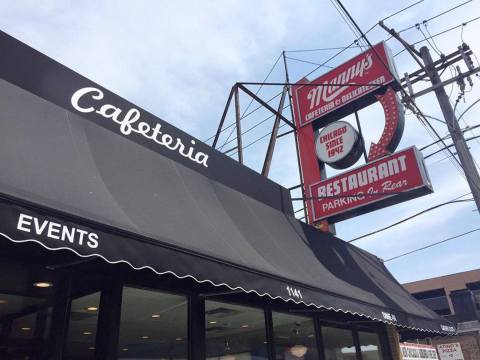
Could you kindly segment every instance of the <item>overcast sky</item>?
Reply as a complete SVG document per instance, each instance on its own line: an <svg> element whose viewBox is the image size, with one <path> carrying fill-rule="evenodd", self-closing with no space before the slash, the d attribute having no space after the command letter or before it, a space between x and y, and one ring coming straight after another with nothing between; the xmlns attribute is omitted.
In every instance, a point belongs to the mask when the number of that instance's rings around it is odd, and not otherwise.
<svg viewBox="0 0 480 360"><path fill-rule="evenodd" d="M303 62L323 63L339 50L293 51L346 46L352 42L354 35L328 0L302 1L138 1L57 1L51 0L5 1L1 3L0 29L180 128L203 140L208 139L216 130L230 88L236 81L262 81L283 50L287 50L288 64L292 81L296 81L318 66ZM358 241L357 245L385 259L428 244L457 235L480 226L479 216L472 202L444 206L384 232ZM336 224L338 236L347 240L387 225L431 206L456 198L469 192L465 178L442 152L425 160L435 190L434 194ZM401 283L480 267L480 231L385 264ZM407 40L412 42L424 39L421 32L435 34L479 16L480 4L475 0L447 14L422 24L425 20L465 1L426 0L412 8L386 20L386 24L399 30L421 23L420 30L413 28L401 33ZM418 44L430 46L433 58L438 59L437 52L447 54L456 50L463 39L480 58L480 20L434 38L435 42ZM343 0L362 29L367 30L380 19L416 1L363 1ZM293 137L287 136L279 139L272 165L271 178L289 188L299 183ZM359 112L367 146L378 139L383 129L384 119L379 103ZM405 132L399 149L414 145L421 147L434 141L414 115L407 114ZM246 164L259 172L268 140L268 136L245 149ZM268 119L244 135L243 144L249 144L270 131L273 119ZM480 78L473 77L474 85L457 106L460 113L480 97ZM418 105L428 115L442 117L434 95L430 94L418 99ZM395 57L399 73L414 72L419 66L404 52ZM264 109L243 118L242 127L246 130L270 116ZM361 49L353 46L327 64L333 67L359 53ZM466 114L462 126L480 124L480 104ZM283 62L278 61L268 80L284 82ZM372 44L388 38L387 34L377 27L367 34ZM235 145L229 131L225 131L219 143L224 151ZM282 90L277 87L264 87L258 94L266 100ZM476 159L480 162L480 139L468 142ZM255 103L246 110L250 100L241 97L242 113L247 114L256 108ZM402 46L392 39L387 42L394 54L402 50ZM454 85L447 88L454 104L458 95L458 87ZM441 135L448 133L446 127L438 121L431 121ZM310 80L329 69L323 66L311 75ZM467 132L466 137L480 135L480 130ZM439 149L431 146L423 155ZM448 69L443 76L444 80L452 75ZM227 124L231 122L233 113L229 113ZM336 173L328 168L328 174ZM417 90L428 84L421 84Z"/></svg>

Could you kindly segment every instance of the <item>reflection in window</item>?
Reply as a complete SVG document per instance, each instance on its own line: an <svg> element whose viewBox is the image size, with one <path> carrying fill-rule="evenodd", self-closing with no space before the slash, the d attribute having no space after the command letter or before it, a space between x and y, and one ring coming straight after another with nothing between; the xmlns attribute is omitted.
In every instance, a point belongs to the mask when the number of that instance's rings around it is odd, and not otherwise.
<svg viewBox="0 0 480 360"><path fill-rule="evenodd" d="M318 360L318 352L316 344L314 321L310 318L287 314L273 312L272 316L276 359L281 360L291 360L295 359L310 360Z"/></svg>
<svg viewBox="0 0 480 360"><path fill-rule="evenodd" d="M123 292L120 331L118 355L120 359L186 359L188 348L187 338L188 308L187 297L160 292L128 287L124 287Z"/></svg>
<svg viewBox="0 0 480 360"><path fill-rule="evenodd" d="M208 360L268 360L264 312L262 309L257 309L244 306L235 305L212 301L205 301L205 308L206 332L206 352Z"/></svg>
<svg viewBox="0 0 480 360"><path fill-rule="evenodd" d="M97 326L100 297L100 292L95 292L95 293L72 300L68 332L65 348L65 357L69 360L85 360L94 359L95 347L95 341Z"/></svg>
<svg viewBox="0 0 480 360"><path fill-rule="evenodd" d="M352 330L330 327L322 327L322 335L325 354L325 360L356 360L356 352L353 340Z"/></svg>
<svg viewBox="0 0 480 360"><path fill-rule="evenodd" d="M378 334L374 333L363 332L359 331L358 333L362 356L362 360L382 360L380 348L380 342Z"/></svg>

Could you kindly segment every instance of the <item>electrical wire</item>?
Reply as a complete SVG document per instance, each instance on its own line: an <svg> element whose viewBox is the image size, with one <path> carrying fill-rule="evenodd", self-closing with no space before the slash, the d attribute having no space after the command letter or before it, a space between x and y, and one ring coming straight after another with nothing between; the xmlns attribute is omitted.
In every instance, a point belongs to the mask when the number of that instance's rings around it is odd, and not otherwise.
<svg viewBox="0 0 480 360"><path fill-rule="evenodd" d="M425 0L419 0L395 12L388 16L383 18L381 21L384 21L397 15L402 12L407 10L423 2ZM365 36L368 33L371 28L369 30L365 32ZM378 25L378 24L379 23L375 24Z"/></svg>
<svg viewBox="0 0 480 360"><path fill-rule="evenodd" d="M438 204L423 210L405 218L389 225L368 233L362 235L348 241L348 244L359 240L387 230L391 228L399 225L419 216L428 212L447 205L455 203L461 203L471 201L474 199L460 199L463 197L471 193L467 193L451 200L443 203Z"/></svg>
<svg viewBox="0 0 480 360"><path fill-rule="evenodd" d="M428 28L428 22L424 21L422 24L424 25L425 30L431 39L432 44L434 45L437 51L437 54L440 56L442 56L443 53L438 46L435 41L430 32Z"/></svg>
<svg viewBox="0 0 480 360"><path fill-rule="evenodd" d="M425 160L438 153L444 150L444 148L442 148L438 150L425 156L424 158ZM471 141L480 138L480 135L476 135L469 138L465 139L465 142ZM454 146L454 144L453 143L448 145L449 148ZM452 156L455 156L457 154L452 154Z"/></svg>
<svg viewBox="0 0 480 360"><path fill-rule="evenodd" d="M471 230L451 237L428 245L413 250L393 257L385 260L382 262L388 262L417 252L449 241L468 235L477 231L480 231L480 228L476 228Z"/></svg>
<svg viewBox="0 0 480 360"><path fill-rule="evenodd" d="M321 64L306 60L290 57L286 57L287 59L295 61L309 64L313 65L326 67L330 69L331 69L335 68L333 66L325 65L321 65Z"/></svg>
<svg viewBox="0 0 480 360"><path fill-rule="evenodd" d="M341 50L347 48L362 48L362 46L358 45L354 45L356 46L338 47L330 47L322 48L306 49L288 50L284 51L287 53L304 52L330 51L333 50ZM404 11L405 11L423 2L425 0L419 0L415 2L389 15L383 18L382 21L384 21L393 17ZM366 31L365 30L365 35L369 33L371 31L377 26L378 26L378 22L374 24ZM468 0L471 1L473 0Z"/></svg>
<svg viewBox="0 0 480 360"><path fill-rule="evenodd" d="M442 53L437 50L435 46L431 43L425 34L422 30L419 24L418 24L417 28L427 42L435 53L437 53L437 55L442 56ZM430 37L431 39L431 36Z"/></svg>
<svg viewBox="0 0 480 360"><path fill-rule="evenodd" d="M319 65L314 69L305 75L304 77L307 77L312 74L316 71L321 67L325 67L324 66L347 50L355 46L356 46L356 44L354 40L350 45L342 48L340 50L330 57L325 61Z"/></svg>
<svg viewBox="0 0 480 360"><path fill-rule="evenodd" d="M464 115L476 105L480 102L480 98L476 100L463 111L458 118L458 120L462 119Z"/></svg>
<svg viewBox="0 0 480 360"><path fill-rule="evenodd" d="M303 49L289 50L285 50L285 53L289 53L306 52L328 51L337 50L342 50L352 48L361 48L361 46L357 45L349 45L351 46L335 47L318 48L310 49Z"/></svg>
<svg viewBox="0 0 480 360"><path fill-rule="evenodd" d="M342 8L337 5L336 0L330 0L330 1L333 6L337 11L338 12L345 23L349 28L353 34L355 39L356 39L354 42L362 47L362 50L364 50L364 47L369 47L364 42L362 34L358 32L358 31L355 26L351 20L351 18L349 22L349 17L345 10L342 11ZM361 42L363 42L363 46L362 44Z"/></svg>
<svg viewBox="0 0 480 360"><path fill-rule="evenodd" d="M425 23L435 19L444 15L473 1L471 0L469 0L464 2L446 10L442 12L431 17L421 21L422 22ZM420 22L418 23L417 23L408 27L398 31L397 33L399 34L406 31L416 28L417 24L421 23ZM392 38L391 36L389 39Z"/></svg>
<svg viewBox="0 0 480 360"><path fill-rule="evenodd" d="M479 17L474 18L460 24L459 25L448 28L429 37L430 38L434 38L454 30L460 27L465 26L470 23L476 21L480 19L480 15ZM422 39L417 41L409 44L413 46L416 45L425 41L425 39ZM406 49L403 49L393 55L395 57L406 51Z"/></svg>
<svg viewBox="0 0 480 360"><path fill-rule="evenodd" d="M391 14L383 18L378 22L377 22L364 32L363 36L359 37L357 37L357 41L360 40L361 37L365 36L377 26L379 25L379 22L382 22L395 16L402 12L407 10L423 2L425 0L419 0ZM469 0L471 1L473 0Z"/></svg>
<svg viewBox="0 0 480 360"><path fill-rule="evenodd" d="M476 100L465 109L459 116L457 120L460 121L466 113L470 111L474 106L480 103L480 98ZM430 147L431 146L436 144L440 142L440 140L437 140L433 142L420 148L419 150L422 151ZM462 132L470 131L479 127L480 127L480 125L475 125L473 126L469 126L465 128L462 129ZM451 136L449 135L448 135L441 138L445 140ZM425 116L430 117L432 116L425 115Z"/></svg>
<svg viewBox="0 0 480 360"><path fill-rule="evenodd" d="M257 123L256 123L249 128L242 132L241 131L241 135L247 134L249 132L260 125L264 123L276 115L274 114L271 115ZM236 138L232 139L231 139L224 145L226 145L236 140ZM282 111L289 107L290 105L288 104L283 107Z"/></svg>
<svg viewBox="0 0 480 360"><path fill-rule="evenodd" d="M271 131L269 132L244 146L243 145L243 149L245 149L251 146L267 137L271 135ZM283 123L283 124L279 126L279 129L285 126L286 124L287 123ZM237 154L238 152L238 150L231 155L233 156Z"/></svg>

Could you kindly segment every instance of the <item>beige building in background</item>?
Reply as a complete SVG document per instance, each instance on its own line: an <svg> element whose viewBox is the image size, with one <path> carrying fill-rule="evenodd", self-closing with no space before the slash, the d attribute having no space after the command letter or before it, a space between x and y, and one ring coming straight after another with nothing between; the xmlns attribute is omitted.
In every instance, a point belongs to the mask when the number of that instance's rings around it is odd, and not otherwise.
<svg viewBox="0 0 480 360"><path fill-rule="evenodd" d="M480 360L480 269L472 270L418 281L402 284L415 298L434 311L454 323L458 330L458 335L450 337L438 338L432 338L432 345L455 343L460 343L462 350L464 360Z"/></svg>

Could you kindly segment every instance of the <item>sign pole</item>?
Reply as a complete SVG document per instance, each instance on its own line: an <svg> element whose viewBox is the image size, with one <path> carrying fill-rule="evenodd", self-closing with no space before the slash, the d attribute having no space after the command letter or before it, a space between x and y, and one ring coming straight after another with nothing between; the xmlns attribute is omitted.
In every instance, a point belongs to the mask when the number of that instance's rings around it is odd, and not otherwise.
<svg viewBox="0 0 480 360"><path fill-rule="evenodd" d="M268 177L272 159L277 137L280 121L281 120L280 116L282 113L284 105L285 97L287 90L287 86L284 86L278 109L278 114L276 115L271 135L267 150L267 152L263 166L261 174L266 177Z"/></svg>
<svg viewBox="0 0 480 360"><path fill-rule="evenodd" d="M434 90L453 142L470 188L478 210L480 213L480 177L476 168L472 157L464 138L448 96L443 85L440 77L436 68L432 66L433 62L429 51L427 47L421 47L420 52L421 56L426 68L429 77L434 88Z"/></svg>
<svg viewBox="0 0 480 360"><path fill-rule="evenodd" d="M237 140L238 160L242 165L243 163L243 153L242 140L241 123L240 108L239 93L238 86L236 86L234 96L235 94L235 111Z"/></svg>
<svg viewBox="0 0 480 360"><path fill-rule="evenodd" d="M359 111L355 111L355 117L357 126L362 143L362 149L364 157L365 162L367 163L368 161L368 157L365 146L365 142L362 131L359 117L358 112Z"/></svg>

